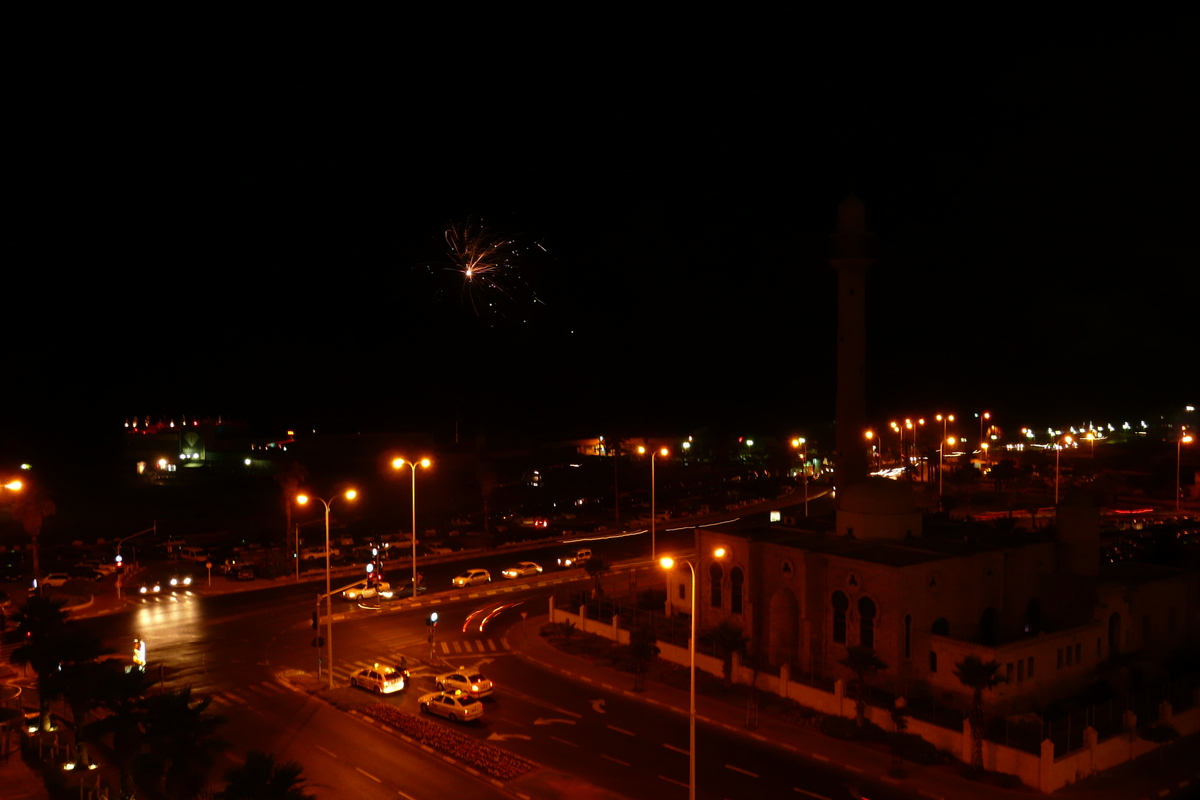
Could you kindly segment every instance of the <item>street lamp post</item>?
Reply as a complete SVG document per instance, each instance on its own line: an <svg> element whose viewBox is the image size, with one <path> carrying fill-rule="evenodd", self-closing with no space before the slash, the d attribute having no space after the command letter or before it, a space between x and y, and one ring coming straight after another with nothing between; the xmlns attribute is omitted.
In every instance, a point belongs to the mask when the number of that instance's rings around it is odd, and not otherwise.
<svg viewBox="0 0 1200 800"><path fill-rule="evenodd" d="M1185 432L1181 431L1181 435L1177 440L1177 459L1175 503L1176 511L1179 511L1181 506L1180 502L1181 488L1180 478L1181 468L1181 450L1182 444L1187 444L1193 442L1193 437Z"/></svg>
<svg viewBox="0 0 1200 800"><path fill-rule="evenodd" d="M943 436L939 446L939 496L943 491L944 453L947 437L947 425L948 421L954 421L954 416L938 414L935 419L943 422Z"/></svg>
<svg viewBox="0 0 1200 800"><path fill-rule="evenodd" d="M417 598L418 587L417 575L417 555L416 546L417 542L416 529L416 515L415 504L416 500L415 485L415 472L418 465L427 469L431 464L430 459L425 458L418 462L406 461L402 458L395 458L392 463L393 468L399 470L405 465L409 465L412 475L412 534L411 538L412 552L412 597L415 602Z"/></svg>
<svg viewBox="0 0 1200 800"><path fill-rule="evenodd" d="M806 440L803 436L792 440L792 444L793 448L801 448L802 452L802 479L804 490L805 516L808 517L808 502L807 479L807 459Z"/></svg>
<svg viewBox="0 0 1200 800"><path fill-rule="evenodd" d="M333 689L332 625L331 576L330 525L330 514L332 498L328 501L317 497L313 497L323 504L325 509L325 549L326 571L326 606L327 628L326 642L327 652L327 669L329 677L329 688ZM348 500L353 500L357 495L356 490L350 489L345 492L343 496ZM301 494L296 499L298 504L303 505L309 501L309 496Z"/></svg>
<svg viewBox="0 0 1200 800"><path fill-rule="evenodd" d="M695 666L696 644L696 609L697 575L696 566L684 558L681 562L687 565L691 574L691 624L689 651L690 686L689 697L689 800L695 800L696 794L696 695ZM661 567L671 570L677 562L668 556L660 560ZM718 548L712 552L715 558L723 558L726 553L725 548Z"/></svg>
<svg viewBox="0 0 1200 800"><path fill-rule="evenodd" d="M1059 468L1061 451L1064 445L1056 441L1055 443L1056 457L1055 490L1055 505L1057 506L1059 502L1059 478L1060 470ZM1073 441L1071 436L1066 436L1063 441L1066 445L1070 445Z"/></svg>
<svg viewBox="0 0 1200 800"><path fill-rule="evenodd" d="M651 476L652 480L651 495L651 525L652 547L652 559L656 558L656 495L655 472L655 462L657 454L666 457L670 452L664 447L659 450L651 452ZM647 449L643 446L639 446L638 449L639 454L644 454Z"/></svg>

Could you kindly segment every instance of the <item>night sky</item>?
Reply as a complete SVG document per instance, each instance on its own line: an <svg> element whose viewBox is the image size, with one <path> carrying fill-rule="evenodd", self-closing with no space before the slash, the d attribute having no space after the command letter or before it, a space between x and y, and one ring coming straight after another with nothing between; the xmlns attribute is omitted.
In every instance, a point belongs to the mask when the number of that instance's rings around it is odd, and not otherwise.
<svg viewBox="0 0 1200 800"><path fill-rule="evenodd" d="M1102 20L1031 30L1025 24L923 32L790 29L768 20L708 22L708 29L635 37L597 30L565 38L497 35L494 49L407 31L393 51L367 58L310 36L281 43L233 39L209 46L137 39L53 38L17 75L8 116L10 211L5 297L5 432L20 438L49 423L119 426L127 416L221 415L248 419L257 428L384 429L501 435L683 434L703 427L753 435L821 429L832 421L836 278L826 260L838 202L852 190L864 199L879 258L869 277L869 407L876 417L989 408L1013 422L1044 424L1148 414L1196 401L1197 201L1196 54L1181 20ZM504 292L491 293L500 311L475 312L446 252L445 229L480 220L519 251Z"/></svg>

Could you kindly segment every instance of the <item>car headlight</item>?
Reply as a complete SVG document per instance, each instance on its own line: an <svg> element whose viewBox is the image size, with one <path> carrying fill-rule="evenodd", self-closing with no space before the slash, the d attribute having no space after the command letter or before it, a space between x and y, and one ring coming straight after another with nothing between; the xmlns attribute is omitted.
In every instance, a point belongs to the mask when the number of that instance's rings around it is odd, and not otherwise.
<svg viewBox="0 0 1200 800"><path fill-rule="evenodd" d="M172 578L171 580L170 578L170 585L173 586L177 585L178 581L176 578Z"/></svg>
<svg viewBox="0 0 1200 800"><path fill-rule="evenodd" d="M148 591L146 586L142 586L138 589L141 594L145 594Z"/></svg>

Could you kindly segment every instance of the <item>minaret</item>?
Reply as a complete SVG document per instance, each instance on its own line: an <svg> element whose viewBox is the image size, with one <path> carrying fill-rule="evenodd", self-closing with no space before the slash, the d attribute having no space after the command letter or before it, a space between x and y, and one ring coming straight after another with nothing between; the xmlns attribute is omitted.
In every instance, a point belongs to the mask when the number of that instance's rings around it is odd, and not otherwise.
<svg viewBox="0 0 1200 800"><path fill-rule="evenodd" d="M869 475L864 436L866 425L865 358L866 350L865 303L865 280L867 271L874 261L870 254L873 236L865 227L865 205L852 193L838 207L838 229L831 237L831 264L838 272L838 313L836 447L835 482L840 489Z"/></svg>

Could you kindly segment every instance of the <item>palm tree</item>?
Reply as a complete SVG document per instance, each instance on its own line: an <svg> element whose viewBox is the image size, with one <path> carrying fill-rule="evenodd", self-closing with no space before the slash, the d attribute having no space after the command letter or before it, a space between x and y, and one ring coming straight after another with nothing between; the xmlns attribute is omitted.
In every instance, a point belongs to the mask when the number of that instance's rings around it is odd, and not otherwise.
<svg viewBox="0 0 1200 800"><path fill-rule="evenodd" d="M969 716L972 735L972 767L977 770L983 770L983 760L982 747L984 732L983 692L1005 681L1005 677L999 673L1000 663L995 660L984 663L978 656L971 654L955 665L955 674L962 684L973 691L972 709Z"/></svg>
<svg viewBox="0 0 1200 800"><path fill-rule="evenodd" d="M87 714L102 703L105 691L105 666L96 660L114 650L104 647L100 640L68 623L67 630L71 632L63 641L59 650L60 661L57 669L53 670L47 678L47 690L51 697L62 696L70 707L75 734L76 762L85 767L89 762L85 731Z"/></svg>
<svg viewBox="0 0 1200 800"><path fill-rule="evenodd" d="M866 707L864 692L866 678L888 668L888 664L878 657L872 648L859 645L855 645L848 648L846 657L839 660L840 664L853 672L856 677L856 724L859 728L864 724Z"/></svg>
<svg viewBox="0 0 1200 800"><path fill-rule="evenodd" d="M215 736L216 729L224 722L224 717L206 714L211 698L194 701L189 686L179 691L145 698L140 705L144 711L142 718L143 750L135 773L138 784L150 795L160 794L175 800L191 800L201 795L216 755L226 749L227 743Z"/></svg>
<svg viewBox="0 0 1200 800"><path fill-rule="evenodd" d="M32 553L32 566L35 579L41 579L39 556L38 538L41 532L45 518L56 514L56 506L42 490L35 485L25 486L17 495L10 508L10 516L21 523L24 530L30 536Z"/></svg>
<svg viewBox="0 0 1200 800"><path fill-rule="evenodd" d="M744 629L740 626L727 620L722 620L718 625L710 629L704 634L704 638L714 645L723 660L723 668L724 678L727 684L732 682L732 658L734 654L745 655L746 647L750 640L744 633Z"/></svg>
<svg viewBox="0 0 1200 800"><path fill-rule="evenodd" d="M17 625L18 635L22 637L23 644L15 649L10 656L11 662L22 666L30 666L36 671L40 716L39 727L43 730L50 730L50 700L55 696L52 678L62 660L62 653L69 639L68 614L63 610L66 600L33 596L12 616Z"/></svg>
<svg viewBox="0 0 1200 800"><path fill-rule="evenodd" d="M300 488L307 480L308 476L305 467L298 462L290 461L280 467L275 476L275 480L280 485L286 520L286 528L283 541L286 546L293 531L292 520L292 509L294 500Z"/></svg>
<svg viewBox="0 0 1200 800"><path fill-rule="evenodd" d="M102 700L101 705L110 713L87 727L86 735L91 739L111 735L111 751L120 775L121 797L132 797L134 793L134 777L137 761L143 749L143 720L145 713L142 700L154 682L147 674L139 670L124 671L118 662L110 661L102 665L105 669L100 691Z"/></svg>
<svg viewBox="0 0 1200 800"><path fill-rule="evenodd" d="M225 774L226 788L215 795L220 800L312 800L313 796L304 791L305 778L301 777L302 767L294 761L277 763L272 755L257 751L248 751L244 765L229 768Z"/></svg>

